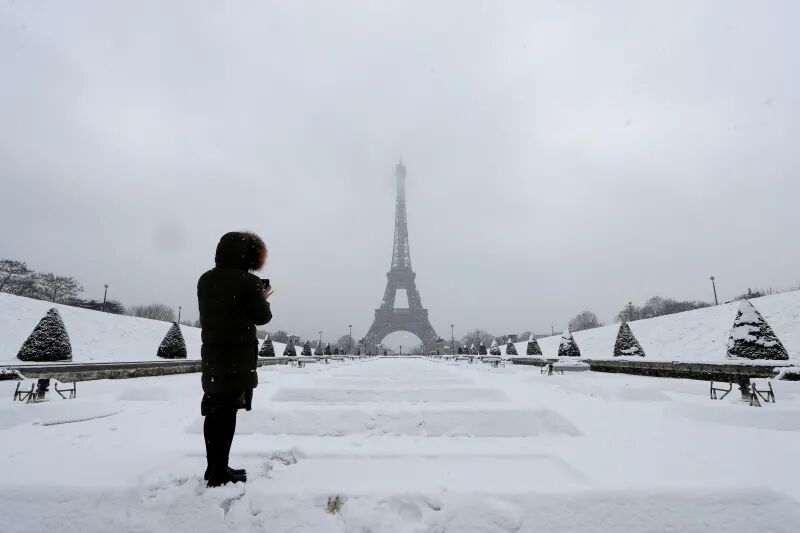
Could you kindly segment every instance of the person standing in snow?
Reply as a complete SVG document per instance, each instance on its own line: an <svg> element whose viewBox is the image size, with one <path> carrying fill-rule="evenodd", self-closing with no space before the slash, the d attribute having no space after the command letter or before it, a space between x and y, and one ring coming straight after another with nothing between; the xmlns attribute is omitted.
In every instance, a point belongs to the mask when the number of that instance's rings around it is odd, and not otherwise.
<svg viewBox="0 0 800 533"><path fill-rule="evenodd" d="M268 323L272 317L268 299L272 293L271 288L250 272L260 270L266 261L267 250L262 238L250 232L231 232L222 236L216 249L215 266L199 278L197 289L202 338L201 361L203 396L200 413L205 417L204 434L207 456L207 467L205 475L209 488L231 482L246 481L246 472L229 467L229 454L235 430L237 409L250 409L253 390L257 385L257 361L258 343L255 326Z"/></svg>

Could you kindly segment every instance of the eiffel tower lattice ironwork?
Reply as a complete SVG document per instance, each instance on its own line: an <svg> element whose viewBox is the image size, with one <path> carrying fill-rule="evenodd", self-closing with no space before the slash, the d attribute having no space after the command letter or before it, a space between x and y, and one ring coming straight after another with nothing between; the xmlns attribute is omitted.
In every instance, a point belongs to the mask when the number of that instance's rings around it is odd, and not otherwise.
<svg viewBox="0 0 800 533"><path fill-rule="evenodd" d="M365 338L366 349L374 354L376 346L389 334L400 331L413 333L421 340L427 353L435 352L438 337L428 318L428 310L423 308L420 296L415 283L415 273L412 269L411 264L407 225L405 187L406 169L401 161L396 168L397 189L394 240L391 268L387 274L387 284L381 307L375 310L375 319ZM408 308L395 308L397 290L406 290L408 304Z"/></svg>

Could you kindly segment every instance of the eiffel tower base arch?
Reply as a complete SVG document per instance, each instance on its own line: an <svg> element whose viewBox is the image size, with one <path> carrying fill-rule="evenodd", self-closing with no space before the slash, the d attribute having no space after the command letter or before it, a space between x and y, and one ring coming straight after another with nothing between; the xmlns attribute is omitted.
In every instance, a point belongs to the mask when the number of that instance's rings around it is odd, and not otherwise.
<svg viewBox="0 0 800 533"><path fill-rule="evenodd" d="M375 320L366 335L365 340L366 347L369 353L377 353L376 346L382 342L385 337L396 332L408 332L414 334L421 340L427 354L435 352L438 337L428 318L427 309L416 310L412 309L375 309Z"/></svg>

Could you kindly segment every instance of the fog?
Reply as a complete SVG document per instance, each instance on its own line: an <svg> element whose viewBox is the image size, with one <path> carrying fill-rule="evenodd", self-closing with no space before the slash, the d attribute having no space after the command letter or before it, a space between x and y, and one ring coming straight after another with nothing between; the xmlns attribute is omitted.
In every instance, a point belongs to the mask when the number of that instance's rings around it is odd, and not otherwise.
<svg viewBox="0 0 800 533"><path fill-rule="evenodd" d="M359 2L0 2L0 256L27 261L31 268L74 276L85 285L85 297L102 298L103 285L125 305L159 302L183 307L184 318L197 318L195 280L212 265L216 242L226 230L249 229L262 235L270 250L264 277L272 278L274 319L268 328L335 341L352 323L354 336L363 337L383 296L392 251L395 165L401 158L408 168L407 195L411 256L422 301L441 337L479 327L496 334L559 329L585 308L609 323L628 301L641 302L652 295L713 301L709 276L716 275L721 301L756 287L788 287L800 283L798 269L800 93L796 2L416 2L396 4Z"/></svg>

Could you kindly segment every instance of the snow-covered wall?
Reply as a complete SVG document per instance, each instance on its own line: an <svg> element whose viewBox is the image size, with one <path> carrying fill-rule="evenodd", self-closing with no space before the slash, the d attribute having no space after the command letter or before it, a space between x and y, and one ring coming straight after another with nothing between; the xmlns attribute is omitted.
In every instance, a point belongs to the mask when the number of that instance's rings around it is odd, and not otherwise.
<svg viewBox="0 0 800 533"><path fill-rule="evenodd" d="M56 307L61 314L72 344L73 362L113 362L155 360L158 347L172 323L142 318L110 314L0 293L0 362L21 362L15 358L21 346L36 325L51 307ZM201 337L199 328L180 326L186 345L189 359L200 359ZM274 343L277 355L282 355L285 345L281 343Z"/></svg>
<svg viewBox="0 0 800 533"><path fill-rule="evenodd" d="M645 351L645 360L674 361L721 361L726 359L727 342L739 305L738 301L727 304L654 318L629 322L630 327ZM783 293L750 300L767 321L788 352L791 360L800 360L800 290ZM619 327L617 323L599 328L576 332L572 335L580 349L582 357L596 359L613 358L613 349ZM538 339L544 357L557 357L560 335ZM514 344L519 354L524 354L527 345L527 341Z"/></svg>

